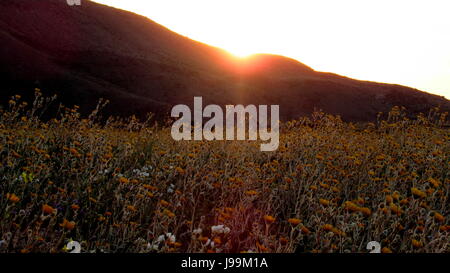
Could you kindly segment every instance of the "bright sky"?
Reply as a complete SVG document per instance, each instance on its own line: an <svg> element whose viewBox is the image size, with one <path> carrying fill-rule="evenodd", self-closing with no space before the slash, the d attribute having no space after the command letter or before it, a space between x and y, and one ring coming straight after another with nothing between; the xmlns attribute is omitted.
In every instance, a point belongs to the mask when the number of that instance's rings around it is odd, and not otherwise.
<svg viewBox="0 0 450 273"><path fill-rule="evenodd" d="M95 1L135 12L144 15L178 33L196 40L225 49L236 55L241 56L257 53L274 53L294 58L319 71L331 72L358 79L400 84L413 87L450 98L450 0L342 0L338 1L334 0L95 0Z"/></svg>

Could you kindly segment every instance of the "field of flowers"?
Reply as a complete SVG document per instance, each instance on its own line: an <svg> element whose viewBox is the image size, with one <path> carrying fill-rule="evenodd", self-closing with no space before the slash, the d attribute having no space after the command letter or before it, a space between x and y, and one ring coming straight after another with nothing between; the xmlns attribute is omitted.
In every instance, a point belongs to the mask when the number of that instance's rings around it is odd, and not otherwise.
<svg viewBox="0 0 450 273"><path fill-rule="evenodd" d="M110 118L107 122L98 122L98 109L86 118L81 118L77 107L70 109L61 106L57 118L41 121L39 117L51 99L46 99L37 91L36 101L28 105L15 95L9 102L9 108L0 111L0 252L43 252L58 253L65 252L67 243L73 240L81 243L82 252L123 252L144 253L167 252L279 252L283 253L302 252L368 252L365 247L369 241L380 241L383 253L450 252L449 240L450 180L449 172L450 154L450 130L443 125L447 117L436 109L412 120L406 118L402 109L397 107L374 123L356 124L342 122L339 118L320 113L281 125L280 146L278 152L260 153L258 142L227 141L201 142L172 141L169 127L131 118L124 120Z"/></svg>

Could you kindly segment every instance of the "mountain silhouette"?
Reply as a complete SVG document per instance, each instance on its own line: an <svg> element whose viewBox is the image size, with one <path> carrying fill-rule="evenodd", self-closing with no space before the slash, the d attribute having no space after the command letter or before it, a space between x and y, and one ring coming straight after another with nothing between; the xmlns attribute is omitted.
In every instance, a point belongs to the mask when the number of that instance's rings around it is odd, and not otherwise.
<svg viewBox="0 0 450 273"><path fill-rule="evenodd" d="M316 109L321 109L328 113L341 115L344 120L355 121L372 121L379 112L387 112L394 106L405 106L410 114L428 111L431 107L440 106L443 110L450 111L450 102L442 97L399 85L386 84L355 80L330 73L318 72L295 60L285 57L267 54L259 54L243 59L236 58L225 51L190 39L175 33L143 16L84 0L81 6L69 6L65 0L1 0L0 5L0 75L1 103L7 103L7 96L18 94L31 97L36 86L50 95L56 93L65 105L79 105L86 111L92 111L99 98L109 99L110 103L106 110L108 114L124 116L134 114L142 116L151 111L160 117L166 116L174 105L181 103L192 105L194 96L202 96L205 104L280 104L281 118L288 119L310 114Z"/></svg>

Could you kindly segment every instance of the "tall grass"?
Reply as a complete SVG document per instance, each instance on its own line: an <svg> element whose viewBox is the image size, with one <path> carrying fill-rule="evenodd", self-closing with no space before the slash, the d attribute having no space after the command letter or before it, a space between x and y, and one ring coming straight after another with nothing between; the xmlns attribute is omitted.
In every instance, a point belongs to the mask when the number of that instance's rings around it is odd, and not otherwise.
<svg viewBox="0 0 450 273"><path fill-rule="evenodd" d="M77 107L70 109L61 106L56 118L44 121L39 118L46 106L55 99L43 99L38 89L34 103L29 106L16 95L9 102L9 109L0 110L0 252L65 252L64 246L71 240L80 241L83 252L288 252L367 252L366 246L369 241L380 241L383 252L449 252L449 208L450 180L448 168L450 161L449 130L444 128L446 116L436 109L413 120L407 119L402 108L396 107L385 118L373 123L358 125L342 122L339 118L318 112L308 118L282 123L279 150L271 153L260 152L258 142L227 141L179 142L172 140L169 126L159 126L132 118L124 120L111 118L104 122L97 121L101 106L87 118L81 118Z"/></svg>

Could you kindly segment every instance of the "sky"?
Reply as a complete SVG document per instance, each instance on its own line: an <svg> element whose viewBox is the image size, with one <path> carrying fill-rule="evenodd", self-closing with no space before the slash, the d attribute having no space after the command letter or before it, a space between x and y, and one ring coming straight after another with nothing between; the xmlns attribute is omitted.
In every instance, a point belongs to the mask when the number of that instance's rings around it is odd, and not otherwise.
<svg viewBox="0 0 450 273"><path fill-rule="evenodd" d="M450 0L376 0L239 0L94 0L97 2L124 9L143 15L164 26L178 33L198 41L222 48L240 57L244 57L256 53L266 53L279 54L296 59L318 71L331 72L357 79L406 85L418 89L450 98Z"/></svg>

